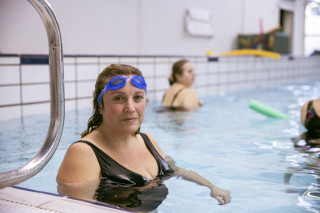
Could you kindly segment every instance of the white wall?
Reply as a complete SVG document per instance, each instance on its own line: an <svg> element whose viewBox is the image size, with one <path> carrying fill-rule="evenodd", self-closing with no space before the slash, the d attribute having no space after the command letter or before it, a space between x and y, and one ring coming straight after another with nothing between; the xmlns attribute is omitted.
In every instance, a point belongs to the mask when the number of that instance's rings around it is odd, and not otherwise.
<svg viewBox="0 0 320 213"><path fill-rule="evenodd" d="M263 19L263 27L264 33L279 25L279 2L284 1L294 2L294 0L232 0L226 1L210 0L104 0L48 0L56 15L61 30L64 54L172 54L195 55L204 55L208 49L216 53L228 51L236 48L236 39L238 34L255 34L260 33L259 20ZM28 1L14 0L0 0L0 50L4 53L19 53L48 54L48 49L46 33L39 15ZM184 31L184 15L187 7L194 7L209 10L213 16L212 21L214 36L210 38L190 37ZM303 50L299 49L294 53L303 55ZM300 31L297 37L299 40L304 31ZM295 0L300 2L305 0Z"/></svg>
<svg viewBox="0 0 320 213"><path fill-rule="evenodd" d="M280 13L278 4L279 0L270 0L266 1L256 0L243 0L241 5L242 5L243 10L242 15L243 13L243 21L242 21L244 26L242 32L244 34L253 34L260 33L260 22L259 24L260 19L262 20L263 30L263 32L266 32L274 28L279 26L280 18Z"/></svg>
<svg viewBox="0 0 320 213"><path fill-rule="evenodd" d="M292 41L292 54L297 55L304 55L304 42L305 22L305 18L304 13L305 15L306 0L281 0L279 3L279 8L282 9L293 12L293 18Z"/></svg>

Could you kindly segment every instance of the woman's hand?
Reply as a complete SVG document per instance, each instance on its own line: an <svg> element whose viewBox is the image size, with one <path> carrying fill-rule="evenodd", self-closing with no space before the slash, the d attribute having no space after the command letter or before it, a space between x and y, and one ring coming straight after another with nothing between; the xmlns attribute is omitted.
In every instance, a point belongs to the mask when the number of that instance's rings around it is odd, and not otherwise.
<svg viewBox="0 0 320 213"><path fill-rule="evenodd" d="M212 197L218 200L220 204L218 205L224 205L228 203L230 203L231 199L230 195L230 191L221 189L217 187L213 186L211 188L211 197Z"/></svg>

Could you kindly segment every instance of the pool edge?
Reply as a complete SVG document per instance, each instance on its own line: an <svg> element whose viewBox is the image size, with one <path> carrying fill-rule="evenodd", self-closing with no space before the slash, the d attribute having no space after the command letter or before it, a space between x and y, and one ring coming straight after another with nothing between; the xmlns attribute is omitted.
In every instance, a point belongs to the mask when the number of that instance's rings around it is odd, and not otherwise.
<svg viewBox="0 0 320 213"><path fill-rule="evenodd" d="M131 212L126 210L113 206L101 203L94 202L80 199L73 198L57 194L39 191L31 189L24 188L19 186L13 186L0 189L0 209L7 211L14 211L33 212L36 210L40 212L49 212L47 211L56 212L105 212L116 213Z"/></svg>

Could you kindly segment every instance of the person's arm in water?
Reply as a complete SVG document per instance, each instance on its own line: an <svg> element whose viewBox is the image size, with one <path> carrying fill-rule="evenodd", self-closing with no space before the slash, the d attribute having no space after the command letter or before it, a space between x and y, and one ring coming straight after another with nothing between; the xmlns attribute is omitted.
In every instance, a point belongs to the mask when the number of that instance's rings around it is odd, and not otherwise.
<svg viewBox="0 0 320 213"><path fill-rule="evenodd" d="M175 161L169 156L165 156L165 155L162 151L159 146L151 135L147 134L156 149L161 156L163 157L170 167L174 170L176 175L181 177L186 180L194 182L200 185L208 187L211 191L211 197L213 197L219 201L221 205L227 204L231 201L230 192L231 191L224 190L219 188L215 186L207 180L199 175L199 174L193 171L180 168L175 165Z"/></svg>
<svg viewBox="0 0 320 213"><path fill-rule="evenodd" d="M68 150L60 166L57 176L56 180L58 185L57 189L59 194L87 200L95 201L94 198L95 192L100 182L100 168L94 153L92 149L87 145L83 143L74 143Z"/></svg>
<svg viewBox="0 0 320 213"><path fill-rule="evenodd" d="M181 102L184 109L189 110L195 110L199 108L202 104L198 99L198 98L195 92L192 88L185 88L178 97L178 101L180 101Z"/></svg>
<svg viewBox="0 0 320 213"><path fill-rule="evenodd" d="M301 108L300 117L300 121L303 126L305 126L306 117L307 113L307 110L309 102L308 100Z"/></svg>
<svg viewBox="0 0 320 213"><path fill-rule="evenodd" d="M176 175L183 178L183 179L194 182L200 185L208 187L211 191L211 197L213 197L219 201L221 205L227 204L231 201L230 192L231 191L224 190L219 188L215 186L206 179L201 176L197 173L191 170L187 170L183 168L180 168L175 165L175 161L169 156L165 156L165 160L168 164L175 172Z"/></svg>

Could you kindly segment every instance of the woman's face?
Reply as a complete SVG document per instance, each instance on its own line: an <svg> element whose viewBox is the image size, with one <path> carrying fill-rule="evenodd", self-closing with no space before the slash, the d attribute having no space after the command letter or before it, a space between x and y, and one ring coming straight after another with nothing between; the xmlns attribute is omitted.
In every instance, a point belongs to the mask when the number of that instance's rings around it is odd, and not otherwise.
<svg viewBox="0 0 320 213"><path fill-rule="evenodd" d="M182 84L188 87L192 85L194 81L195 77L195 74L193 70L193 66L191 62L186 62L182 67L182 69L183 71L181 75L176 75L177 81L177 82Z"/></svg>
<svg viewBox="0 0 320 213"><path fill-rule="evenodd" d="M126 84L123 88L116 90L107 90L103 98L104 106L99 113L103 115L103 125L107 125L108 129L114 132L121 132L134 133L141 125L143 121L146 104L146 97L145 90L134 87L131 82L129 77Z"/></svg>

